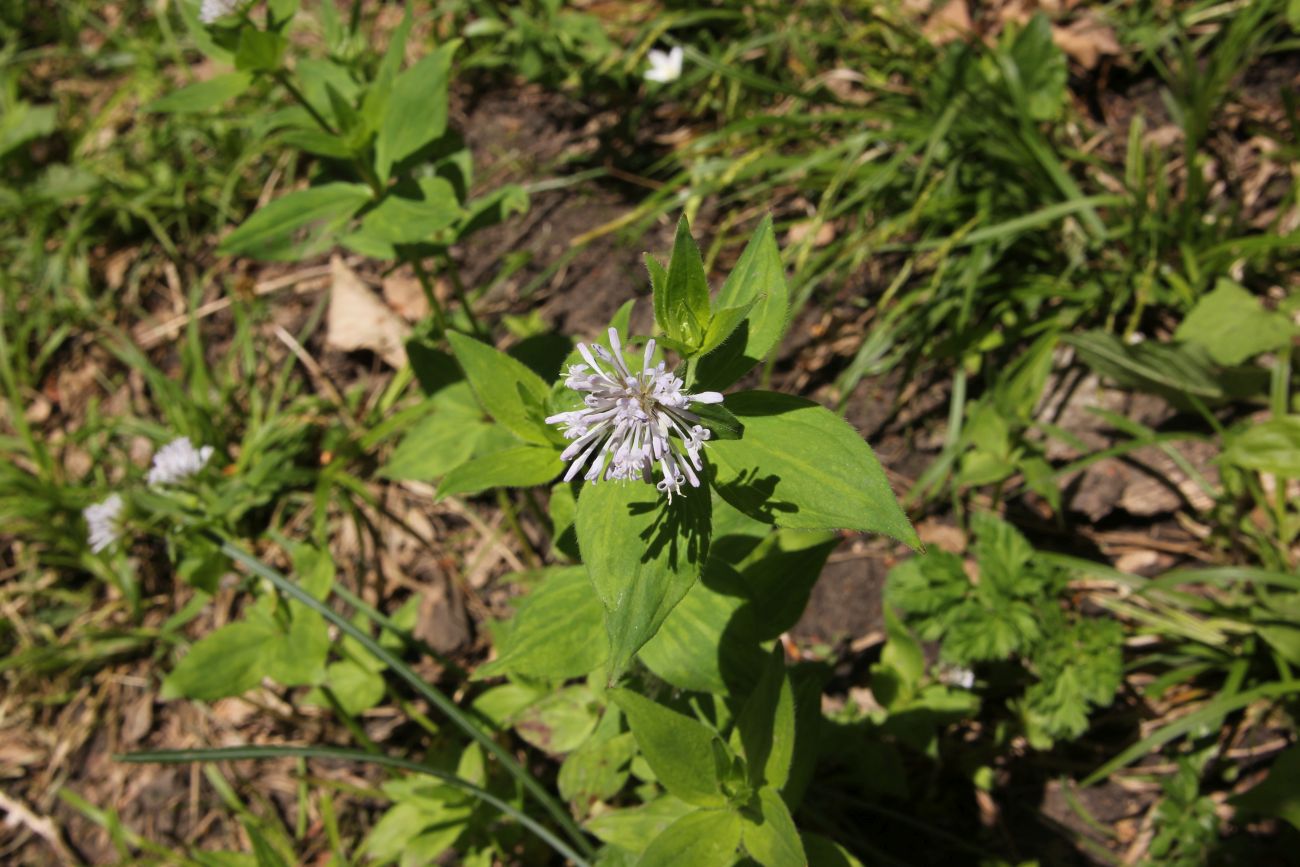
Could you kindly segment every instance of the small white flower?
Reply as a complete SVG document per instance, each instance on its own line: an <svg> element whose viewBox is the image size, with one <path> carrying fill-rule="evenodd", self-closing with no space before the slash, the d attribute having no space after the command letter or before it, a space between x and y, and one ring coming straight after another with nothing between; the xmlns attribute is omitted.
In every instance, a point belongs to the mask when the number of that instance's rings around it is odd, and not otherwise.
<svg viewBox="0 0 1300 867"><path fill-rule="evenodd" d="M643 74L646 81L666 84L675 81L681 76L683 64L683 47L675 46L667 52L656 49L651 49L646 57L651 67Z"/></svg>
<svg viewBox="0 0 1300 867"><path fill-rule="evenodd" d="M237 8L241 0L202 0L199 15L200 21L205 24L211 24L220 18L230 14Z"/></svg>
<svg viewBox="0 0 1300 867"><path fill-rule="evenodd" d="M938 680L946 685L968 690L973 689L975 682L975 674L970 668L955 666L941 668Z"/></svg>
<svg viewBox="0 0 1300 867"><path fill-rule="evenodd" d="M584 408L551 416L546 423L565 425L564 435L573 441L560 456L571 463L564 477L567 482L589 463L584 479L594 483L603 479L652 481L657 461L663 474L655 487L671 499L685 481L698 488L703 467L700 451L711 432L699 424L701 418L688 408L691 403L712 404L724 400L719 392L683 393L683 381L665 369L664 362L651 366L656 341L647 341L641 371L634 375L626 365L617 329L609 328L610 350L599 344L576 346L586 363L571 365L564 385L586 394Z"/></svg>
<svg viewBox="0 0 1300 867"><path fill-rule="evenodd" d="M88 506L82 512L88 526L88 538L92 552L98 553L116 541L121 532L121 520L124 504L122 497L116 493L111 495L102 502Z"/></svg>
<svg viewBox="0 0 1300 867"><path fill-rule="evenodd" d="M198 473L206 464L214 451L210 445L195 449L188 437L181 437L162 447L155 455L147 479L149 486L157 486L177 483Z"/></svg>

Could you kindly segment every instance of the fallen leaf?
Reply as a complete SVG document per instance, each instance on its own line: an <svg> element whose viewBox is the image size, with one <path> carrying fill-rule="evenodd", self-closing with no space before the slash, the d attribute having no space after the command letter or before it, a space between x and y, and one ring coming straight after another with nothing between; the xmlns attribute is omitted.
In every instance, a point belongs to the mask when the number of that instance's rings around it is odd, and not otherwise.
<svg viewBox="0 0 1300 867"><path fill-rule="evenodd" d="M931 15L922 28L923 35L934 45L942 45L952 41L965 38L971 33L972 23L966 0L950 0Z"/></svg>
<svg viewBox="0 0 1300 867"><path fill-rule="evenodd" d="M1121 47L1112 28L1094 17L1085 15L1073 21L1068 26L1052 26L1053 40L1062 50L1086 69L1094 69L1102 55L1115 55L1121 53Z"/></svg>
<svg viewBox="0 0 1300 867"><path fill-rule="evenodd" d="M396 272L382 279L382 289L384 300L392 309L409 322L417 322L427 317L430 312L430 305L419 282L411 273Z"/></svg>
<svg viewBox="0 0 1300 867"><path fill-rule="evenodd" d="M344 351L371 350L392 367L401 369L407 362L404 342L410 331L409 325L389 307L382 302L339 257L335 256L331 261L331 296L328 310L325 342L330 347Z"/></svg>

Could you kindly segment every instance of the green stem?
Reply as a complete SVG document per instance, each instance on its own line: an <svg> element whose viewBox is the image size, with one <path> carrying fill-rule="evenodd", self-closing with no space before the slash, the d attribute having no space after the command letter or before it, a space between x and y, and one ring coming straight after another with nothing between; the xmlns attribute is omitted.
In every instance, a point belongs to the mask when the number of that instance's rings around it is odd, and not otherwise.
<svg viewBox="0 0 1300 867"><path fill-rule="evenodd" d="M391 756L335 747L267 746L251 746L207 749L150 751L113 756L114 760L127 763L173 763L260 760L285 757L327 759L365 762L427 775L467 792L476 798L495 807L530 830L562 856L571 860L578 867L589 867L588 860L525 813L481 788L452 774L439 771L413 761ZM590 846L583 840L583 853L590 856Z"/></svg>
<svg viewBox="0 0 1300 867"><path fill-rule="evenodd" d="M587 855L595 854L592 846L564 808L525 768L449 698L423 680L400 659L375 641L372 637L297 585L232 542L218 539L225 554L259 577L268 581L283 592L315 611L361 645L403 679L423 698L436 707L499 762L543 808L582 852Z"/></svg>
<svg viewBox="0 0 1300 867"><path fill-rule="evenodd" d="M434 318L435 330L441 336L447 329L447 322L445 313L435 294L432 281L418 256L412 256L409 260L420 284Z"/></svg>
<svg viewBox="0 0 1300 867"><path fill-rule="evenodd" d="M453 290L464 311L474 333L484 338L489 336L484 328L476 318L468 295L460 276L459 269L449 252L444 252L440 257L442 266L450 278Z"/></svg>
<svg viewBox="0 0 1300 867"><path fill-rule="evenodd" d="M519 541L521 546L521 551L529 568L539 568L541 563L528 538L523 531L518 519L517 512L505 489L497 488L497 495L498 504L505 516L508 526Z"/></svg>

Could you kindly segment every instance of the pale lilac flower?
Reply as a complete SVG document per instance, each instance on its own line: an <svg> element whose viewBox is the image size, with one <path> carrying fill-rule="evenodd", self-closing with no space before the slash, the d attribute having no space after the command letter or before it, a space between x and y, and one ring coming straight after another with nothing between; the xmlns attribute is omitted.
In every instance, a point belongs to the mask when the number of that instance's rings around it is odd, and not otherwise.
<svg viewBox="0 0 1300 867"><path fill-rule="evenodd" d="M939 681L946 685L968 690L973 689L975 682L975 674L970 668L958 666L944 667L939 674Z"/></svg>
<svg viewBox="0 0 1300 867"><path fill-rule="evenodd" d="M625 362L617 329L609 328L610 350L599 344L576 346L586 363L571 365L564 385L579 392L586 392L583 409L556 414L546 419L547 423L564 425L564 435L573 441L560 456L571 463L563 479L571 480L586 466L587 481L639 479L652 482L657 461L662 475L655 488L671 498L685 482L699 488L703 463L699 452L711 434L689 408L691 403L708 404L720 403L724 398L719 392L683 393L683 381L665 369L664 362L651 366L656 341L647 341L641 371L634 375Z"/></svg>
<svg viewBox="0 0 1300 867"><path fill-rule="evenodd" d="M213 452L213 447L207 446L197 449L193 446L188 437L181 437L162 447L155 455L147 479L149 486L157 486L177 483L198 473L206 464Z"/></svg>
<svg viewBox="0 0 1300 867"><path fill-rule="evenodd" d="M199 15L200 21L205 24L211 24L220 18L233 13L242 0L202 0Z"/></svg>
<svg viewBox="0 0 1300 867"><path fill-rule="evenodd" d="M112 544L120 535L122 514L125 503L119 494L113 493L102 502L88 506L82 512L88 526L88 538L92 552L98 553Z"/></svg>
<svg viewBox="0 0 1300 867"><path fill-rule="evenodd" d="M683 48L675 45L671 50L666 52L658 49L649 50L647 57L650 67L644 74L644 80L664 84L675 81L681 76L683 64Z"/></svg>

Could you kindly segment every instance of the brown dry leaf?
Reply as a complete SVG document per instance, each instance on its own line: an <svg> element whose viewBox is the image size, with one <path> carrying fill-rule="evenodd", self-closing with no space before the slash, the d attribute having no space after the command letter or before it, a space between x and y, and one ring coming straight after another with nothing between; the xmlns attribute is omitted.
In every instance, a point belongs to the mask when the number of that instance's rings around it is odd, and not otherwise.
<svg viewBox="0 0 1300 867"><path fill-rule="evenodd" d="M390 307L409 322L418 322L430 314L430 306L418 280L411 273L396 272L382 279L382 291L384 299Z"/></svg>
<svg viewBox="0 0 1300 867"><path fill-rule="evenodd" d="M326 345L343 351L372 350L393 368L402 368L407 362L404 342L411 328L390 308L381 301L339 257L335 256L331 261L331 296L327 316Z"/></svg>
<svg viewBox="0 0 1300 867"><path fill-rule="evenodd" d="M818 225L816 220L808 220L792 225L787 232L786 245L794 245L806 239L816 230L813 239L813 247L818 248L826 246L834 240L837 233L834 225L830 223L822 223Z"/></svg>
<svg viewBox="0 0 1300 867"><path fill-rule="evenodd" d="M972 23L966 0L950 0L931 14L922 28L922 33L933 45L942 45L952 41L968 37L972 31Z"/></svg>
<svg viewBox="0 0 1300 867"><path fill-rule="evenodd" d="M1112 28L1094 17L1085 15L1073 21L1067 26L1052 26L1053 42L1086 69L1094 69L1102 55L1115 55L1121 53L1121 47Z"/></svg>
<svg viewBox="0 0 1300 867"><path fill-rule="evenodd" d="M917 524L916 529L919 537L924 545L928 547L934 547L947 552L959 554L965 551L967 544L966 534L958 527L940 523L936 520L928 519Z"/></svg>

